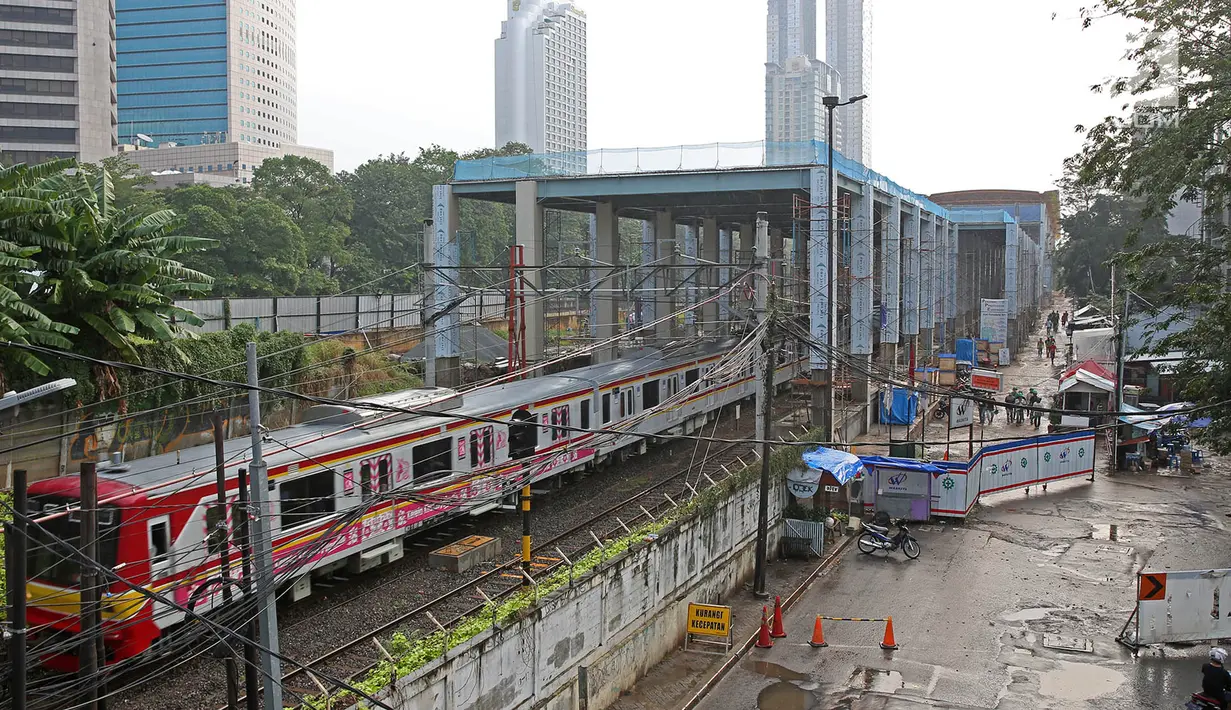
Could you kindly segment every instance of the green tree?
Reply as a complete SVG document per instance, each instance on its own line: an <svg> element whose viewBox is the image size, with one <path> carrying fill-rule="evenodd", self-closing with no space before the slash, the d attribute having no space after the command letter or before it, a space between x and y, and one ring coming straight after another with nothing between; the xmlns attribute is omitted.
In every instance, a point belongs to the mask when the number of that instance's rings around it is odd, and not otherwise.
<svg viewBox="0 0 1231 710"><path fill-rule="evenodd" d="M39 247L0 238L0 340L22 344L37 345L68 349L72 344L68 337L78 333L73 326L52 320L29 301L29 295L41 279L38 261ZM40 187L41 181L72 166L72 161L62 160L35 166L18 165L0 169L0 233L21 240L21 235L41 229L56 217L50 203L57 195ZM45 377L51 370L43 359L25 351L6 348L0 359L0 388L8 390L6 374L19 367Z"/></svg>
<svg viewBox="0 0 1231 710"><path fill-rule="evenodd" d="M1201 202L1208 227L1201 238L1174 237L1155 242L1119 258L1128 266L1131 289L1158 310L1155 324L1160 330L1171 323L1160 316L1166 308L1193 322L1189 329L1157 339L1156 351L1183 350L1188 356L1177 369L1185 398L1206 406L1214 423L1204 434L1212 448L1221 452L1231 451L1231 409L1223 403L1231 399L1231 295L1226 287L1231 256L1224 219L1231 190L1231 61L1231 7L1226 0L1107 0L1086 11L1087 25L1106 13L1140 21L1145 31L1137 38L1128 58L1136 64L1136 74L1094 88L1124 99L1120 112L1087 129L1083 150L1069 161L1082 188L1111 191L1140 200L1144 219L1167 216L1179 198Z"/></svg>
<svg viewBox="0 0 1231 710"><path fill-rule="evenodd" d="M1058 284L1070 295L1082 300L1095 293L1105 296L1110 294L1111 270L1112 261L1127 249L1157 241L1165 235L1165 225L1161 219L1142 220L1140 203L1105 194L1094 197L1088 206L1062 218L1062 225L1067 238L1057 250Z"/></svg>
<svg viewBox="0 0 1231 710"><path fill-rule="evenodd" d="M254 172L252 186L256 194L269 200L283 208L303 234L308 264L321 271L321 275L305 275L317 293L336 292L338 283L334 279L340 269L349 262L350 256L346 248L354 206L354 202L346 185L319 162L298 155L265 160Z"/></svg>
<svg viewBox="0 0 1231 710"><path fill-rule="evenodd" d="M211 277L182 265L179 256L205 249L213 244L210 240L176 234L183 221L170 209L147 213L137 206L117 210L111 174L103 168L92 178L86 171L49 177L41 184L58 195L52 204L57 213L54 219L17 235L29 245L39 247L38 261L39 279L28 300L52 319L76 327L75 348L85 352L115 354L132 361L139 359L133 345L135 338L158 341L173 340L181 331L177 322L201 323L195 315L174 305L174 299L208 292Z"/></svg>
<svg viewBox="0 0 1231 710"><path fill-rule="evenodd" d="M282 207L245 189L193 186L166 191L166 202L184 216L187 231L218 241L219 248L192 256L187 264L200 271L217 275L212 294L220 296L277 296L308 292L317 285L304 277L309 273L306 244L302 232Z"/></svg>
<svg viewBox="0 0 1231 710"><path fill-rule="evenodd" d="M164 206L159 192L149 188L154 184L154 179L142 171L139 165L132 161L123 153L103 159L97 164L84 164L80 167L96 180L100 170L106 170L112 177L115 196L115 204L118 209L134 207L153 211Z"/></svg>

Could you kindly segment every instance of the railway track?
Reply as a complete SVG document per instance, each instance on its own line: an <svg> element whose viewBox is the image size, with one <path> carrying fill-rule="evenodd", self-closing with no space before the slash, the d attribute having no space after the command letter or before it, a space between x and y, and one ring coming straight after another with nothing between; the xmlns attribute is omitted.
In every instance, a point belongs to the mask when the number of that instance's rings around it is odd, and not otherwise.
<svg viewBox="0 0 1231 710"><path fill-rule="evenodd" d="M389 638L397 632L414 639L443 629L447 632L462 620L482 610L489 601L500 601L524 588L526 581L522 573L520 560L514 559L498 566L317 657L283 676L283 684L288 696L322 694L322 687L334 692L315 672L352 682L358 680L384 661ZM701 466L690 466L625 499L539 544L532 551L531 578L541 578L563 568L596 548L601 540L625 535L637 526L661 515L685 501L697 491L733 473L742 462L751 463L752 447L744 444L729 444L716 451L706 452Z"/></svg>
<svg viewBox="0 0 1231 710"><path fill-rule="evenodd" d="M460 575L430 568L428 552L464 536L479 534L500 538L506 550L520 547L521 516L492 511L480 517L463 516L408 537L403 560L354 577L314 582L312 596L299 603L280 605L282 651L306 665L314 675L284 667L288 706L306 695L322 695L320 684L329 685L315 673L348 680L360 677L385 657L372 640L386 646L395 632L414 637L439 630L428 614L448 629L486 604L483 594L494 600L517 592L523 581L517 560L493 563ZM537 580L595 548L595 538L620 537L650 516L656 517L693 494L684 483L721 479L741 463L752 463L751 446L675 442L656 447L626 464L613 464L589 475L571 474L567 484L544 495L536 491L533 524L537 542L531 576ZM176 654L164 654L109 680L108 704L112 707L170 707L209 710L225 703L223 663L198 644ZM737 441L751 432L751 416L740 420L724 415L716 424L707 425L705 435ZM56 687L71 679L63 678L46 683L43 701L31 705L32 710L64 707L65 694ZM792 408L784 402L775 414L786 414ZM0 699L0 710L9 704Z"/></svg>

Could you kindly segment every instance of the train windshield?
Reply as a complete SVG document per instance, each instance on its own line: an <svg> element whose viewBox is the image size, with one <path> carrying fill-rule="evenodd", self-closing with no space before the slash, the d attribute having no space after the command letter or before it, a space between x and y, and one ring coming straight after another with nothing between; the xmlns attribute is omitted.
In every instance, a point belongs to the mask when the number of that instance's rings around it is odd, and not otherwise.
<svg viewBox="0 0 1231 710"><path fill-rule="evenodd" d="M42 523L38 526L31 525L28 555L28 578L64 587L78 585L80 580L80 564L72 555L71 549L79 546L81 536L80 513L75 511L67 515L62 515ZM120 524L120 511L113 506L102 506L99 511L99 561L108 569L113 568L117 560ZM63 510L66 505L75 504L78 500L57 496L30 497L29 510L32 517L48 514Z"/></svg>

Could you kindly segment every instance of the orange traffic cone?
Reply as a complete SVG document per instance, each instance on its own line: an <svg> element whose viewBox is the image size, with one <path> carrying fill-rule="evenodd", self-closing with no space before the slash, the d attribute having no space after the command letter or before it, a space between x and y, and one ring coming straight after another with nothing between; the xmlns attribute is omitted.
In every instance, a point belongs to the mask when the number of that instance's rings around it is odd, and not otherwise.
<svg viewBox="0 0 1231 710"><path fill-rule="evenodd" d="M773 612L773 619L772 628L770 634L772 638L785 638L787 635L784 628L782 613L781 601L780 596L775 596L775 606Z"/></svg>
<svg viewBox="0 0 1231 710"><path fill-rule="evenodd" d="M885 630L884 638L880 645L882 649L889 650L897 650L900 646L895 642L892 617L888 617Z"/></svg>
<svg viewBox="0 0 1231 710"><path fill-rule="evenodd" d="M824 638L822 622L822 618L819 614L816 618L812 638L809 642L809 645L814 648L823 648L828 646L828 645Z"/></svg>
<svg viewBox="0 0 1231 710"><path fill-rule="evenodd" d="M946 449L943 456L943 461L949 461L950 459L950 452L948 448L946 448Z"/></svg>
<svg viewBox="0 0 1231 710"><path fill-rule="evenodd" d="M773 647L773 641L771 637L768 622L768 608L763 606L763 610L762 619L759 632L758 639L755 645L758 648L768 649Z"/></svg>

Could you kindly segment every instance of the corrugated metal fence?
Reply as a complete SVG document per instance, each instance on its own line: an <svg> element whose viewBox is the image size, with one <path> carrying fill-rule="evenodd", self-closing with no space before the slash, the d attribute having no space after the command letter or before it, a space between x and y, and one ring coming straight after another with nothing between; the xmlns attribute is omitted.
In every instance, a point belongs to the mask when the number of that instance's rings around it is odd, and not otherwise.
<svg viewBox="0 0 1231 710"><path fill-rule="evenodd" d="M416 328L422 325L422 294L377 294L373 295L261 297L255 298L223 298L177 301L176 305L194 313L206 322L202 327L192 329L202 332L220 332L242 323L252 324L259 331L329 335L348 331ZM506 296L503 291L490 290L477 292L456 308L459 323L499 321L507 317L505 309ZM546 313L581 312L583 308L580 297L572 296L549 297L546 303Z"/></svg>

